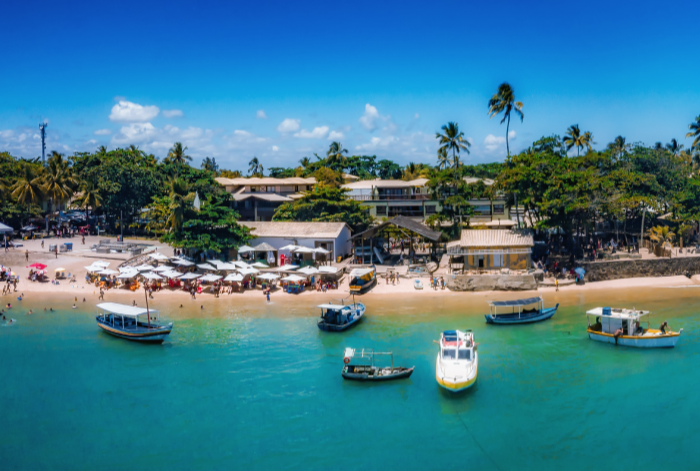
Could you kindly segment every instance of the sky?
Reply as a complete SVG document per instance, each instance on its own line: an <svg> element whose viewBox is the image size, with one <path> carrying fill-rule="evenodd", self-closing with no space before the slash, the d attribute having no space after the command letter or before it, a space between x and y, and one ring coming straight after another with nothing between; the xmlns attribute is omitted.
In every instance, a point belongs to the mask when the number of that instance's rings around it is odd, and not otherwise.
<svg viewBox="0 0 700 471"><path fill-rule="evenodd" d="M471 143L471 153L462 157L467 164L504 160L506 127L498 118L489 119L487 102L501 82L508 81L523 104L524 120L511 121L510 151L519 152L544 135L563 134L573 123L593 133L596 148L603 148L619 134L630 142L665 143L675 138L688 147L687 127L700 113L700 57L696 37L700 2L689 1L477 2L356 1L348 2L237 2L185 1L55 2L5 0L0 18L0 149L25 158L41 156L38 123L47 121L47 151L66 153L133 145L162 158L175 141L183 142L197 165L205 156L214 157L221 168L247 170L249 160L256 155L265 167L296 166L301 158L325 154L331 141L339 140L351 155L375 155L401 163L436 163L436 132L449 121L455 121Z"/></svg>

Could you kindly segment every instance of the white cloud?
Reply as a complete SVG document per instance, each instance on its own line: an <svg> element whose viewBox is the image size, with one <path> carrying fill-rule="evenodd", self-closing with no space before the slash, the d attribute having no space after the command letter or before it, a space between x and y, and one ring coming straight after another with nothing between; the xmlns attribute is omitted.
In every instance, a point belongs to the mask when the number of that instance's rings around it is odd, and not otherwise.
<svg viewBox="0 0 700 471"><path fill-rule="evenodd" d="M277 130L282 133L297 132L300 128L300 119L294 119L286 118L278 125Z"/></svg>
<svg viewBox="0 0 700 471"><path fill-rule="evenodd" d="M121 100L112 107L109 117L110 120L120 122L126 122L141 123L149 121L154 118L159 114L159 108L155 106L144 106L123 100Z"/></svg>
<svg viewBox="0 0 700 471"><path fill-rule="evenodd" d="M96 130L94 133L94 135L102 136L105 135L109 135L111 134L111 130L107 129L99 129L101 130Z"/></svg>
<svg viewBox="0 0 700 471"><path fill-rule="evenodd" d="M492 134L488 134L485 139L483 143L485 151L492 154L495 153L504 153L506 150L506 138L503 136L495 136ZM513 131L508 132L509 140L512 141L516 139L516 133L513 129Z"/></svg>
<svg viewBox="0 0 700 471"><path fill-rule="evenodd" d="M509 140L511 140L511 141L516 139L516 132L515 130L511 130L508 134Z"/></svg>
<svg viewBox="0 0 700 471"><path fill-rule="evenodd" d="M96 144L97 142L96 140L92 139L90 140L89 141L88 139L87 144Z"/></svg>
<svg viewBox="0 0 700 471"><path fill-rule="evenodd" d="M329 135L328 136L328 140L333 141L337 141L343 139L345 137L343 133L338 131L331 131Z"/></svg>
<svg viewBox="0 0 700 471"><path fill-rule="evenodd" d="M386 136L384 137L372 137L369 143L364 144L356 146L356 149L365 151L370 150L375 150L379 148L385 148L392 144L396 143L398 139L394 136Z"/></svg>
<svg viewBox="0 0 700 471"><path fill-rule="evenodd" d="M266 119L268 118L264 110L263 111L262 109L257 111L256 116L259 119Z"/></svg>
<svg viewBox="0 0 700 471"><path fill-rule="evenodd" d="M272 148L273 151L276 152L279 150L279 147L275 145L273 145Z"/></svg>
<svg viewBox="0 0 700 471"><path fill-rule="evenodd" d="M359 118L360 124L366 129L371 132L375 130L377 126L376 122L381 119L386 119L379 115L377 108L367 103L365 106L365 112L363 116Z"/></svg>
<svg viewBox="0 0 700 471"><path fill-rule="evenodd" d="M116 145L126 145L143 143L144 142L155 137L157 132L155 127L150 123L134 123L122 127L119 133L112 137L112 143Z"/></svg>
<svg viewBox="0 0 700 471"><path fill-rule="evenodd" d="M329 126L322 126L320 127L316 127L311 131L307 131L306 129L302 129L301 131L294 134L294 137L300 138L317 139L322 139L328 134L329 130Z"/></svg>
<svg viewBox="0 0 700 471"><path fill-rule="evenodd" d="M418 119L420 117L418 113L415 113L414 118L414 119Z"/></svg>
<svg viewBox="0 0 700 471"><path fill-rule="evenodd" d="M182 110L175 109L171 110L162 110L163 116L166 118L175 118L184 117L184 112L183 114Z"/></svg>

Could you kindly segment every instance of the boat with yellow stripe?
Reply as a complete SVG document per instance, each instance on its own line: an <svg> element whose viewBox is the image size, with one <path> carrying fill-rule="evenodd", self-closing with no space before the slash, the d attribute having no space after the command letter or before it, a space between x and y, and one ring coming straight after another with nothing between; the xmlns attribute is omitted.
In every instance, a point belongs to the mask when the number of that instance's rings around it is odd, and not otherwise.
<svg viewBox="0 0 700 471"><path fill-rule="evenodd" d="M683 330L676 332L670 330L666 322L662 323L659 329L651 329L648 321L642 322L641 318L650 315L649 311L619 308L597 307L586 312L588 323L587 331L590 339L601 342L624 346L642 348L670 348L675 347ZM646 328L642 327L644 322ZM592 319L596 321L592 324Z"/></svg>
<svg viewBox="0 0 700 471"><path fill-rule="evenodd" d="M116 303L102 303L97 305L97 314L96 319L98 327L109 334L121 338L138 342L157 343L162 343L172 330L173 323L165 324L160 324L159 311ZM147 316L144 322L142 316Z"/></svg>
<svg viewBox="0 0 700 471"><path fill-rule="evenodd" d="M451 392L461 392L473 386L477 380L478 368L478 356L473 334L470 329L466 331L450 330L442 332L439 344L439 350L436 361L436 380L440 386Z"/></svg>

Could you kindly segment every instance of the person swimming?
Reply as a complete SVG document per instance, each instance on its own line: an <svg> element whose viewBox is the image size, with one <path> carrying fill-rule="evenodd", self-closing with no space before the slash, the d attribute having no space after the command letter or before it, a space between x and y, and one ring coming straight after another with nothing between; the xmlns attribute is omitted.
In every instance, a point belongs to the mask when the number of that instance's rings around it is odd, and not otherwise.
<svg viewBox="0 0 700 471"><path fill-rule="evenodd" d="M12 307L10 303L9 302L6 306L6 308L11 309Z"/></svg>
<svg viewBox="0 0 700 471"><path fill-rule="evenodd" d="M33 310L29 310L28 313L29 315L33 314Z"/></svg>
<svg viewBox="0 0 700 471"><path fill-rule="evenodd" d="M78 308L77 307L75 304L75 302L72 307L74 309Z"/></svg>

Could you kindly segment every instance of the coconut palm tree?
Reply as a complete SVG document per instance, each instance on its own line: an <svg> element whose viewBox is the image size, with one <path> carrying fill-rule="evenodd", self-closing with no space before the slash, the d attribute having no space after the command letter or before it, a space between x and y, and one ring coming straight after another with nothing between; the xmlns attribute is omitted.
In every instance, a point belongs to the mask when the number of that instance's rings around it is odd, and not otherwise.
<svg viewBox="0 0 700 471"><path fill-rule="evenodd" d="M684 145L678 143L678 141L674 138L672 138L670 143L666 144L666 148L671 154L675 156L679 156L681 151L684 147Z"/></svg>
<svg viewBox="0 0 700 471"><path fill-rule="evenodd" d="M44 195L43 176L40 167L27 162L23 162L20 169L20 174L12 187L12 191L11 195L21 204L34 204L39 205L43 200Z"/></svg>
<svg viewBox="0 0 700 471"><path fill-rule="evenodd" d="M68 162L63 159L63 155L53 151L48 161L48 165L44 173L43 180L43 185L44 195L50 199L53 205L59 206L64 203L70 200L78 183L73 175L70 167L68 166Z"/></svg>
<svg viewBox="0 0 700 471"><path fill-rule="evenodd" d="M343 154L347 154L348 153L347 149L344 149L341 143L334 141L330 145L326 155L327 157L327 163L330 168L336 169L339 167L342 169L345 165L345 158Z"/></svg>
<svg viewBox="0 0 700 471"><path fill-rule="evenodd" d="M505 82L499 86L497 91L488 102L490 118L492 118L503 111L504 115L501 124L507 120L507 129L506 133L507 153L509 157L509 127L511 115L513 111L519 116L522 123L524 116L522 111L523 103L515 100L514 93L511 86Z"/></svg>
<svg viewBox="0 0 700 471"><path fill-rule="evenodd" d="M449 157L448 157L446 148L442 147L438 150L438 163L437 167L439 170L443 170L449 166Z"/></svg>
<svg viewBox="0 0 700 471"><path fill-rule="evenodd" d="M99 188L93 179L82 181L79 187L80 191L73 203L74 206L78 208L84 208L86 217L86 223L89 223L89 212L91 208L94 211L101 206L102 200Z"/></svg>
<svg viewBox="0 0 700 471"><path fill-rule="evenodd" d="M651 228L648 233L650 239L655 242L659 245L666 248L672 248L672 243L675 238L675 234L671 232L668 226L657 226Z"/></svg>
<svg viewBox="0 0 700 471"><path fill-rule="evenodd" d="M192 160L192 158L184 153L189 148L183 147L181 142L175 142L169 151L166 158L166 162L174 163L180 165L185 165L187 162ZM133 145L132 145L129 152L140 152L136 146L135 150Z"/></svg>
<svg viewBox="0 0 700 471"><path fill-rule="evenodd" d="M654 150L657 151L663 151L665 150L664 145L660 142L656 142L653 147Z"/></svg>
<svg viewBox="0 0 700 471"><path fill-rule="evenodd" d="M300 163L302 167L307 168L310 164L310 160L308 157L304 157L298 162Z"/></svg>
<svg viewBox="0 0 700 471"><path fill-rule="evenodd" d="M695 138L691 146L691 150L700 150L700 115L695 118L695 122L691 123L689 126L690 132L686 133L686 138Z"/></svg>
<svg viewBox="0 0 700 471"><path fill-rule="evenodd" d="M98 147L97 153L101 155L105 155L107 152L107 148L103 145Z"/></svg>
<svg viewBox="0 0 700 471"><path fill-rule="evenodd" d="M258 158L254 156L249 163L249 174L251 174L257 176L262 176L264 171L264 167L263 166L260 162Z"/></svg>
<svg viewBox="0 0 700 471"><path fill-rule="evenodd" d="M629 148L629 146L626 142L625 138L621 136L617 136L614 141L608 144L608 149L612 150L612 155L616 157L619 161L627 152Z"/></svg>
<svg viewBox="0 0 700 471"><path fill-rule="evenodd" d="M449 122L441 127L444 134L436 133L436 137L439 141L440 146L439 150L444 150L445 154L452 150L452 158L451 160L455 169L455 181L457 177L456 171L459 164L459 153L463 150L468 154L470 153L469 148L471 144L464 136L464 133L460 131L457 123L453 122Z"/></svg>
<svg viewBox="0 0 700 471"><path fill-rule="evenodd" d="M580 130L578 124L570 126L567 130L563 140L568 152L572 147L576 147L578 151L578 155L580 156L580 149L585 146L583 138L584 139L583 135Z"/></svg>
<svg viewBox="0 0 700 471"><path fill-rule="evenodd" d="M590 131L586 131L581 138L582 143L584 147L586 147L589 152L592 150L592 144L596 144L593 140L593 136L591 132Z"/></svg>
<svg viewBox="0 0 700 471"><path fill-rule="evenodd" d="M187 182L181 179L175 178L169 182L170 211L170 215L166 223L166 227L176 232L181 229L184 221L184 217L187 206L189 204L188 199L189 196Z"/></svg>

